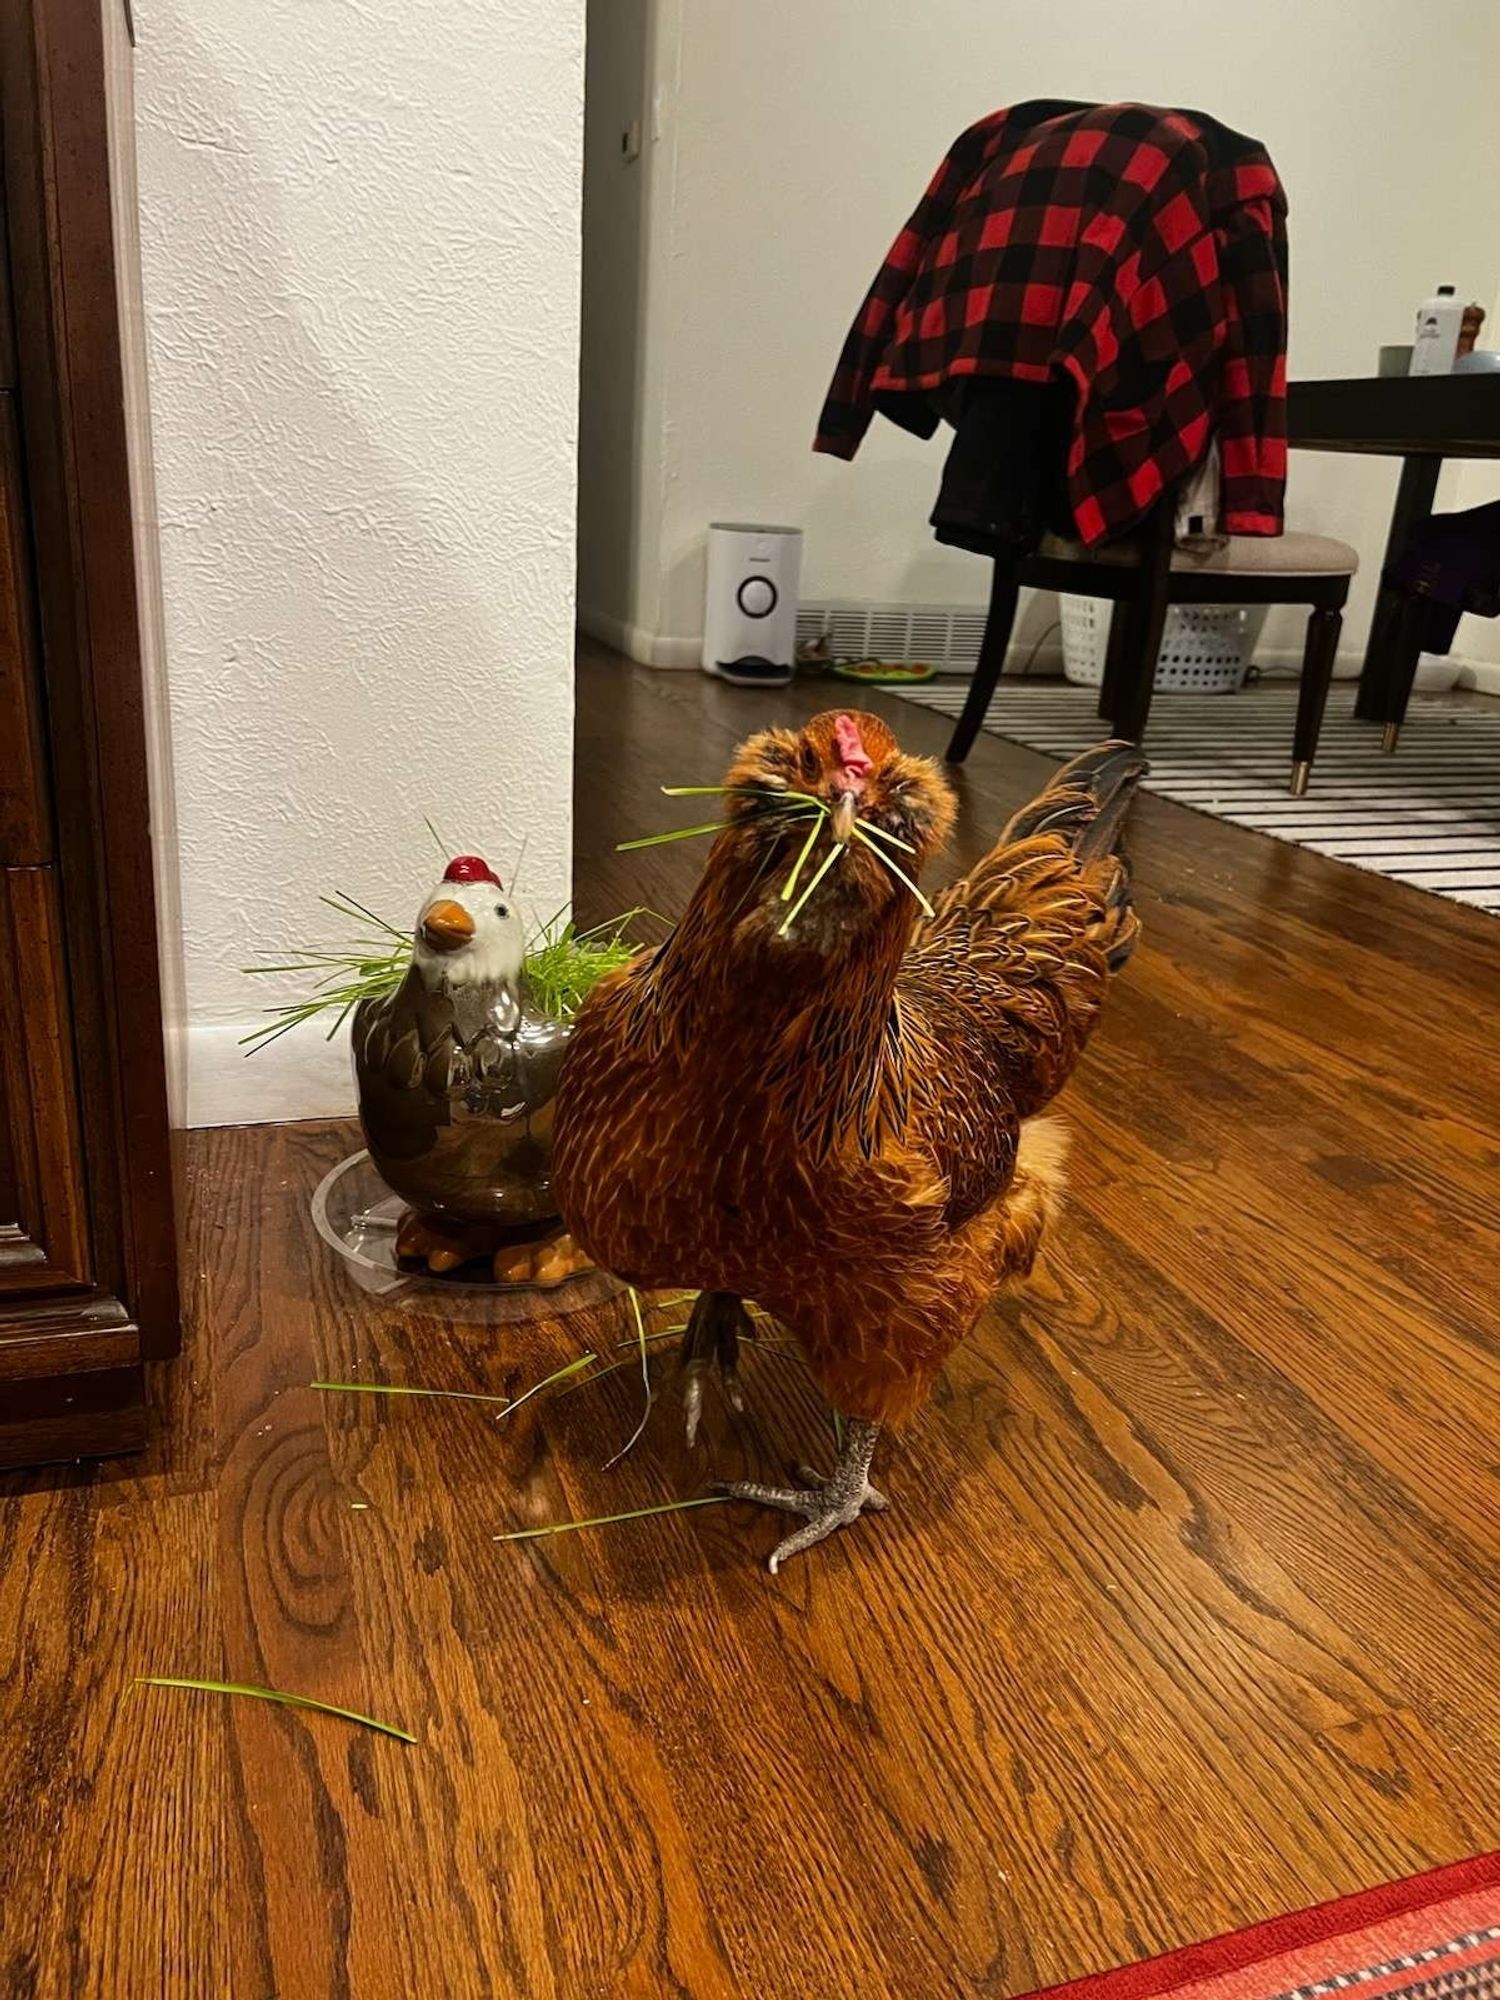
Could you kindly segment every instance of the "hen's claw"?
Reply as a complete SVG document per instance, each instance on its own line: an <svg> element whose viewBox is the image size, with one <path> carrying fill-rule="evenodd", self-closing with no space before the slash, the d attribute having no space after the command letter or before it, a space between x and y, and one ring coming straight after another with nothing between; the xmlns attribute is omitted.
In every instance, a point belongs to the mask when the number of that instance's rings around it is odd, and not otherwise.
<svg viewBox="0 0 1500 2000"><path fill-rule="evenodd" d="M805 1487L777 1487L746 1481L725 1483L718 1489L730 1497L805 1515L806 1524L782 1540L768 1559L773 1575L784 1560L811 1547L838 1528L852 1523L865 1511L886 1511L889 1499L867 1479L879 1426L851 1419L846 1428L846 1442L832 1476L824 1477L805 1465L798 1468L799 1476L809 1482Z"/></svg>

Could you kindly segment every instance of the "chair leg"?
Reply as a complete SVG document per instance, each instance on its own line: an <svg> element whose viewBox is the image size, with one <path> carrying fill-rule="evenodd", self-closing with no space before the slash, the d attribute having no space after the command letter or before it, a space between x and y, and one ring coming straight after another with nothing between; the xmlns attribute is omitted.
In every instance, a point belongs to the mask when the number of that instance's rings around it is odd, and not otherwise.
<svg viewBox="0 0 1500 2000"><path fill-rule="evenodd" d="M1335 663L1343 616L1337 609L1315 607L1307 621L1294 741L1294 751L1290 788L1293 797L1306 794Z"/></svg>
<svg viewBox="0 0 1500 2000"><path fill-rule="evenodd" d="M1156 508L1147 526L1134 596L1126 602L1126 626L1118 667L1118 684L1111 717L1115 737L1136 743L1142 739L1149 713L1170 592L1170 568L1175 536L1175 508L1170 494Z"/></svg>
<svg viewBox="0 0 1500 2000"><path fill-rule="evenodd" d="M1097 709L1099 717L1109 722L1112 718L1118 697L1123 664L1129 652L1128 605L1123 600L1112 603L1107 649Z"/></svg>
<svg viewBox="0 0 1500 2000"><path fill-rule="evenodd" d="M979 656L965 704L946 751L947 762L960 765L968 754L982 724L1004 664L1017 610L1019 589L1012 570L995 563L987 620Z"/></svg>

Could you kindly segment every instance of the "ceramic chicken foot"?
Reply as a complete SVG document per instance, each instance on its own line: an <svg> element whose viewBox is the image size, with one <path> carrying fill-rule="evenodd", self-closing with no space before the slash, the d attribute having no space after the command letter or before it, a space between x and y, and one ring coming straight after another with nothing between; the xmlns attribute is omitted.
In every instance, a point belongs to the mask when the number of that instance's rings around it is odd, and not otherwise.
<svg viewBox="0 0 1500 2000"><path fill-rule="evenodd" d="M864 1510L883 1511L890 1505L886 1496L868 1482L868 1474L879 1432L878 1424L853 1418L845 1422L845 1442L832 1475L826 1478L804 1465L797 1469L806 1486L773 1487L753 1482L728 1482L719 1489L728 1496L806 1515L806 1524L781 1541L769 1558L769 1569L775 1574L784 1560L814 1545L836 1529L854 1522Z"/></svg>
<svg viewBox="0 0 1500 2000"><path fill-rule="evenodd" d="M686 1440L690 1449L695 1444L703 1407L704 1382L716 1364L724 1399L737 1414L745 1408L737 1371L740 1334L753 1338L753 1327L742 1300L731 1292L707 1291L700 1293L692 1309L679 1352Z"/></svg>
<svg viewBox="0 0 1500 2000"><path fill-rule="evenodd" d="M431 1273L444 1275L471 1261L492 1257L497 1243L505 1233L498 1224L490 1222L468 1223L445 1217L427 1214L409 1206L402 1214L397 1228L396 1249L399 1258L424 1262Z"/></svg>

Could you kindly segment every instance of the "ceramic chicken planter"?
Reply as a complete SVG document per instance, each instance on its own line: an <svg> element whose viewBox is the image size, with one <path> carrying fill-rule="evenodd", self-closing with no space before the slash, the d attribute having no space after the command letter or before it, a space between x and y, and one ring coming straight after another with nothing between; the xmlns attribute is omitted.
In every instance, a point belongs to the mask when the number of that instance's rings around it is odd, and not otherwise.
<svg viewBox="0 0 1500 2000"><path fill-rule="evenodd" d="M550 1177L554 1094L571 1026L528 1009L523 983L526 932L498 876L477 856L455 858L417 916L410 967L396 991L361 1003L352 1022L352 1047L361 1122L373 1162L389 1187L412 1206L398 1239L398 1250L441 1273L480 1257L492 1258L497 1278L562 1278L572 1270L570 1242L550 1246L544 1254L557 1269L528 1266L525 1245L557 1218Z"/></svg>

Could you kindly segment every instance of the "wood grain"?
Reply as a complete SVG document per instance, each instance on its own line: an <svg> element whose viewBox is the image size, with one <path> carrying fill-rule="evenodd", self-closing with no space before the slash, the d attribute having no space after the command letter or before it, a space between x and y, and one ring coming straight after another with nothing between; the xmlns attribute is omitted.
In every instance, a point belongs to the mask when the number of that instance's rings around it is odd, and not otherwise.
<svg viewBox="0 0 1500 2000"><path fill-rule="evenodd" d="M0 1993L53 1996L724 1996L857 1992L862 1999L1016 1994L1500 1843L1500 1505L1493 1286L1500 1057L1491 1031L1500 928L1474 914L1146 798L1132 834L1145 940L1068 1099L1078 1136L1071 1207L1031 1290L994 1308L881 1470L896 1505L770 1579L761 1565L779 1524L730 1506L520 1545L493 1541L506 1528L651 1504L735 1471L828 1454L827 1422L793 1354L752 1352L743 1427L712 1409L708 1441L690 1458L666 1393L632 1457L602 1471L640 1407L635 1368L498 1421L485 1405L316 1394L319 1376L513 1392L580 1351L629 1338L618 1304L531 1328L496 1329L349 1293L310 1226L307 1196L351 1136L331 1126L195 1134L186 1354L158 1379L159 1438L137 1462L8 1479L0 1495L0 1823L27 1833L0 1846ZM697 858L679 847L615 857L613 841L673 822L657 785L711 779L746 728L827 704L816 686L758 699L685 674L646 674L588 650L581 673L578 806L580 915L679 905ZM419 1734L418 1748L247 1702L129 1687L141 1671L264 1680L387 1717ZM955 868L973 859L1046 762L983 736L964 775ZM943 720L885 706L910 747L941 748Z"/></svg>
<svg viewBox="0 0 1500 2000"><path fill-rule="evenodd" d="M105 41L99 0L0 0L0 165L17 368L21 463L45 698L48 767L69 976L67 1020L84 1152L92 1274L101 1293L122 1301L140 1327L143 1351L154 1358L176 1352L179 1332L171 1144L166 1097L142 672L111 196Z"/></svg>
<svg viewBox="0 0 1500 2000"><path fill-rule="evenodd" d="M25 516L18 415L15 394L0 389L0 741L6 748L0 763L0 866L40 866L52 858L50 799L45 764L43 700L31 589L31 550ZM0 345L9 340L8 302L0 293L0 313L5 319Z"/></svg>
<svg viewBox="0 0 1500 2000"><path fill-rule="evenodd" d="M0 869L0 1118L7 1128L0 1205L12 1235L0 1255L0 1300L12 1293L87 1287L92 1276L83 1163L72 1058L65 939L55 870L49 867Z"/></svg>

